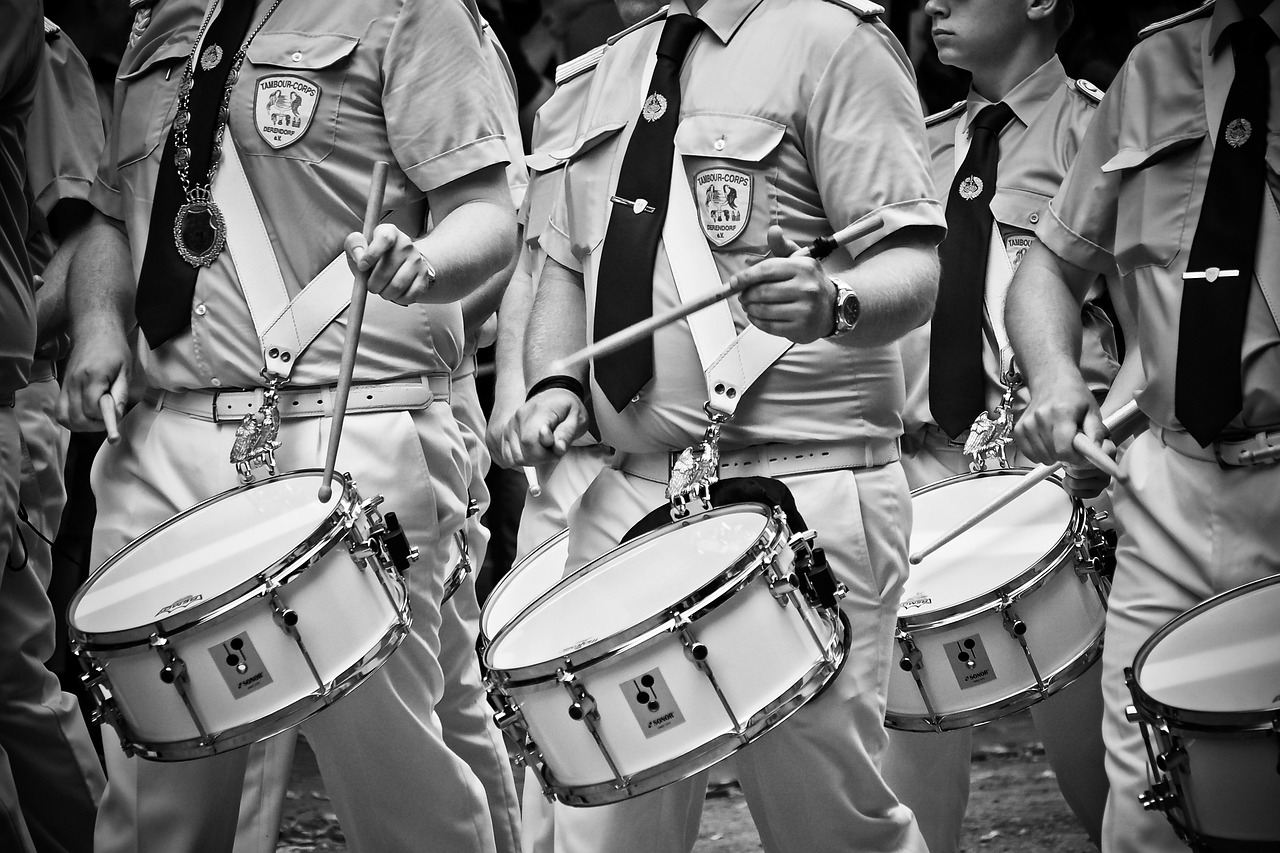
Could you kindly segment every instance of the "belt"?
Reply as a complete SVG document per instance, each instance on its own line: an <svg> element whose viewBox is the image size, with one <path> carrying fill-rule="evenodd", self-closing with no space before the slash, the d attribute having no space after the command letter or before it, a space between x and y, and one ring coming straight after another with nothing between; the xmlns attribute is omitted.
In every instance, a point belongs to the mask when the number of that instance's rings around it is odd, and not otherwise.
<svg viewBox="0 0 1280 853"><path fill-rule="evenodd" d="M1152 425L1151 430L1165 446L1185 456L1217 463L1223 467L1243 467L1273 463L1280 460L1280 429L1258 432L1251 437L1238 440L1226 440L1215 442L1206 447L1201 447L1191 435Z"/></svg>
<svg viewBox="0 0 1280 853"><path fill-rule="evenodd" d="M437 400L448 404L450 397L450 377L446 374L429 374L418 377L363 384L352 384L348 398L347 412L407 411L424 409ZM241 420L245 416L260 409L264 396L264 389L256 389L169 391L149 392L146 398L157 410L170 409L200 420L216 423ZM279 410L281 419L332 416L336 386L284 388L280 393Z"/></svg>
<svg viewBox="0 0 1280 853"><path fill-rule="evenodd" d="M459 380L475 374L477 367L477 363L475 355L469 355L463 357L459 366L451 375L453 379Z"/></svg>
<svg viewBox="0 0 1280 853"><path fill-rule="evenodd" d="M33 360L30 375L29 382L32 383L56 379L56 370L54 361L38 358Z"/></svg>
<svg viewBox="0 0 1280 853"><path fill-rule="evenodd" d="M744 477L749 476L780 477L828 471L878 467L898 460L900 456L897 439L866 439L835 442L773 443L720 452L720 475L724 477ZM680 452L655 452L641 454L621 453L615 461L615 468L638 478L664 484L669 481L671 469Z"/></svg>

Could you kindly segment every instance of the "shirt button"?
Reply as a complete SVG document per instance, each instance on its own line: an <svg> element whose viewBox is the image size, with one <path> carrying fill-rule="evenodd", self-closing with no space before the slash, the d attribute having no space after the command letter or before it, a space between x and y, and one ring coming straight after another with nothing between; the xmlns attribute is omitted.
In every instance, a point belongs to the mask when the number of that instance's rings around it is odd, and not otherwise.
<svg viewBox="0 0 1280 853"><path fill-rule="evenodd" d="M210 384L215 387L219 387L221 384L220 378L214 377L210 379Z"/></svg>
<svg viewBox="0 0 1280 853"><path fill-rule="evenodd" d="M1040 217L1038 213L1033 213L1029 215L1029 221L1033 224L1038 223Z"/></svg>
<svg viewBox="0 0 1280 853"><path fill-rule="evenodd" d="M301 52L294 52L291 57L293 62L299 62L303 59Z"/></svg>
<svg viewBox="0 0 1280 853"><path fill-rule="evenodd" d="M726 144L725 140L722 136L714 142L714 148L716 151L720 151L724 150Z"/></svg>
<svg viewBox="0 0 1280 853"><path fill-rule="evenodd" d="M207 313L207 306L203 303L199 303L201 304L196 305L194 309L195 314L199 316L205 316Z"/></svg>
<svg viewBox="0 0 1280 853"><path fill-rule="evenodd" d="M630 403L636 403L640 401L641 397L642 396L638 393L631 399Z"/></svg>

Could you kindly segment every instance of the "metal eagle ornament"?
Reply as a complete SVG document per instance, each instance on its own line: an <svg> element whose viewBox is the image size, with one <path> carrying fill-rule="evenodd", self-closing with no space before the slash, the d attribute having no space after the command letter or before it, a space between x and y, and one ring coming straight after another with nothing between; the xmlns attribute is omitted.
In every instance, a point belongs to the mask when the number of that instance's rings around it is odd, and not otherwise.
<svg viewBox="0 0 1280 853"><path fill-rule="evenodd" d="M984 471L993 460L1001 470L1010 468L1005 448L1012 443L1014 425L1013 402L1014 393L1022 381L1019 374L1011 369L1005 376L1005 388L1000 403L991 415L984 411L978 415L970 429L962 453L970 458L970 471L976 473Z"/></svg>
<svg viewBox="0 0 1280 853"><path fill-rule="evenodd" d="M259 409L246 415L237 427L229 461L236 467L241 482L246 485L255 481L254 468L267 467L268 474L274 476L276 472L275 451L282 445L278 438L280 429L279 394L283 380L275 378L268 382Z"/></svg>
<svg viewBox="0 0 1280 853"><path fill-rule="evenodd" d="M723 418L713 417L712 422L705 430L703 440L699 446L684 448L672 466L665 495L672 506L671 514L674 521L687 517L689 513L687 505L694 498L699 499L707 510L711 508L710 487L719 480L720 454L718 445Z"/></svg>

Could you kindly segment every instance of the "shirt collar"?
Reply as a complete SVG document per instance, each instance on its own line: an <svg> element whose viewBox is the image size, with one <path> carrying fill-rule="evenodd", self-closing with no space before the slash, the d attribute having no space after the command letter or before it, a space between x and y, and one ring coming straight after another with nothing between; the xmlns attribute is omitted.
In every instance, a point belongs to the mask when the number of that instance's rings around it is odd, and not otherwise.
<svg viewBox="0 0 1280 853"><path fill-rule="evenodd" d="M1208 37L1208 44L1211 55L1216 55L1224 43L1223 38L1227 27L1245 18L1234 0L1218 0L1213 10ZM1259 15L1275 34L1280 35L1280 2L1274 1Z"/></svg>
<svg viewBox="0 0 1280 853"><path fill-rule="evenodd" d="M1054 55L1011 90L1002 101L1012 109L1016 118L1025 126L1030 126L1040 111L1044 109L1050 98L1063 84L1066 77L1065 69L1058 57ZM966 103L965 128L969 129L980 111L992 103L971 88Z"/></svg>
<svg viewBox="0 0 1280 853"><path fill-rule="evenodd" d="M722 43L727 44L746 19L753 13L763 0L707 0L696 15ZM692 14L689 10L686 0L672 0L668 9L668 16L680 13Z"/></svg>

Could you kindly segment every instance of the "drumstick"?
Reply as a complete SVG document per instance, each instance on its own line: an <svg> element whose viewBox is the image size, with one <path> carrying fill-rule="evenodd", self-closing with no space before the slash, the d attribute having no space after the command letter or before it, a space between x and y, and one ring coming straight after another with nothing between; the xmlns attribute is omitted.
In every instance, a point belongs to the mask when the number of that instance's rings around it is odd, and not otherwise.
<svg viewBox="0 0 1280 853"><path fill-rule="evenodd" d="M542 490L536 468L532 466L523 466L524 473L528 483L528 491L531 496L538 497L542 494Z"/></svg>
<svg viewBox="0 0 1280 853"><path fill-rule="evenodd" d="M116 411L115 399L111 393L107 391L99 399L99 406L107 437L108 444L117 444L120 440Z"/></svg>
<svg viewBox="0 0 1280 853"><path fill-rule="evenodd" d="M1073 448L1096 467L1119 482L1123 483L1127 482L1127 476L1119 468L1113 459L1098 445L1082 433L1077 433L1073 438L1072 442Z"/></svg>
<svg viewBox="0 0 1280 853"><path fill-rule="evenodd" d="M1021 478L1013 487L998 496L925 548L911 554L909 560L912 565L918 565L922 560L1013 501L1064 467L1064 462L1039 464ZM1118 443L1139 432L1144 426L1142 414L1135 401L1131 401L1102 420L1108 436ZM1079 453L1079 443L1081 439L1095 449L1099 455L1105 455L1088 437L1079 432L1073 440L1073 445ZM1114 463L1107 457L1108 462L1114 468Z"/></svg>
<svg viewBox="0 0 1280 853"><path fill-rule="evenodd" d="M318 500L326 503L332 495L331 485L353 373L367 295L368 271L356 273L353 287L344 346L334 400L332 423L322 481L318 491ZM379 161L374 164L363 224L363 234L366 244L371 243L382 209L389 166L387 162Z"/></svg>
<svg viewBox="0 0 1280 853"><path fill-rule="evenodd" d="M625 328L555 362L550 367L549 374L563 374L575 367L622 350L639 340L652 336L660 329L714 304L723 301L747 288L746 284L736 283L731 285L724 285L690 302L676 306L671 309ZM802 248L790 257L813 257L821 260L836 249L873 233L883 226L883 220L879 215L856 223L831 235L818 238L810 246Z"/></svg>

